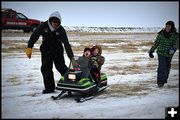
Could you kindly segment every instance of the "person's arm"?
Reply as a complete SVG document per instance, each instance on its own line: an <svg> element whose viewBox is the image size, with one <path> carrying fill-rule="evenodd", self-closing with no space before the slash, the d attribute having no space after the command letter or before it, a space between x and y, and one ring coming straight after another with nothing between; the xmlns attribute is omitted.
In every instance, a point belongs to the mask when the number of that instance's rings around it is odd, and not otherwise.
<svg viewBox="0 0 180 120"><path fill-rule="evenodd" d="M154 53L155 49L159 46L159 41L161 38L159 37L162 37L158 34L153 44L153 45L149 51L148 50L149 56L150 58L154 58L153 51Z"/></svg>
<svg viewBox="0 0 180 120"><path fill-rule="evenodd" d="M28 58L30 59L32 54L32 49L35 43L39 38L39 37L41 34L42 29L42 25L43 24L39 25L35 31L34 31L30 37L30 38L28 42L27 49L26 47L25 52Z"/></svg>
<svg viewBox="0 0 180 120"><path fill-rule="evenodd" d="M174 54L179 47L179 33L176 33L175 36L175 38L173 42L173 46L169 49L169 54Z"/></svg>
<svg viewBox="0 0 180 120"><path fill-rule="evenodd" d="M105 61L105 58L103 56L99 56L98 61L99 65L103 65Z"/></svg>
<svg viewBox="0 0 180 120"><path fill-rule="evenodd" d="M97 71L99 67L98 58L94 56L93 55L90 59L90 67L92 71Z"/></svg>
<svg viewBox="0 0 180 120"><path fill-rule="evenodd" d="M105 58L103 56L99 56L98 59L98 69L101 70L101 68L105 61Z"/></svg>
<svg viewBox="0 0 180 120"><path fill-rule="evenodd" d="M64 44L64 45L67 55L70 60L73 60L74 59L74 55L70 44L69 43L67 35L65 30L62 26L62 41Z"/></svg>
<svg viewBox="0 0 180 120"><path fill-rule="evenodd" d="M175 39L173 47L177 49L179 49L179 33L176 33L176 39Z"/></svg>
<svg viewBox="0 0 180 120"><path fill-rule="evenodd" d="M41 26L40 24L32 34L30 37L29 41L28 42L28 48L33 48L34 45L39 38L42 32L42 25L43 27L42 23Z"/></svg>
<svg viewBox="0 0 180 120"><path fill-rule="evenodd" d="M154 53L155 49L159 46L159 40L161 39L159 34L158 34L153 44L153 45L150 50L152 50Z"/></svg>

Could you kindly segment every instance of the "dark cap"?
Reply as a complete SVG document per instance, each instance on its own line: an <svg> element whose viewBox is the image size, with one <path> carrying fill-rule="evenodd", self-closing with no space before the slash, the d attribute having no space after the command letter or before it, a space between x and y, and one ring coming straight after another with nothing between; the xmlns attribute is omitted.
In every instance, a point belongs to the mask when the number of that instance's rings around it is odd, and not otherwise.
<svg viewBox="0 0 180 120"><path fill-rule="evenodd" d="M173 21L169 21L165 24L167 25L171 25L171 26L174 30L175 26L175 25Z"/></svg>

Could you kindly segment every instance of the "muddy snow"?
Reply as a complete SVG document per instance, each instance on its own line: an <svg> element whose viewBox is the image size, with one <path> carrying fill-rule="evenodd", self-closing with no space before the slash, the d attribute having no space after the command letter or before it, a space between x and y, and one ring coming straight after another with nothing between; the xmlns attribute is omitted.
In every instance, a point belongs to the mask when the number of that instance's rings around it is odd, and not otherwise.
<svg viewBox="0 0 180 120"><path fill-rule="evenodd" d="M162 88L158 88L156 84L157 70L157 56L154 52L155 58L149 58L147 51L149 50L156 36L156 33L122 34L92 34L68 33L69 40L72 46L75 56L81 56L84 47L96 44L102 45L103 51L102 55L104 56L106 61L102 68L102 72L107 73L109 87L104 91L94 98L83 103L77 103L73 97L64 97L63 99L55 101L51 99L52 95L56 96L61 92L56 89L56 92L51 94L43 94L41 93L44 88L42 76L40 71L41 63L41 56L39 50L42 38L39 39L34 48L32 58L28 59L24 53L30 34L24 34L20 32L2 32L2 42L1 46L2 54L2 76L1 87L2 91L1 100L2 100L1 111L2 118L121 118L160 118L165 119L165 108L171 106L179 106L179 49L175 54L172 60L172 66L167 84ZM53 66L55 82L57 83L61 76ZM65 52L66 65L69 65L69 60Z"/></svg>

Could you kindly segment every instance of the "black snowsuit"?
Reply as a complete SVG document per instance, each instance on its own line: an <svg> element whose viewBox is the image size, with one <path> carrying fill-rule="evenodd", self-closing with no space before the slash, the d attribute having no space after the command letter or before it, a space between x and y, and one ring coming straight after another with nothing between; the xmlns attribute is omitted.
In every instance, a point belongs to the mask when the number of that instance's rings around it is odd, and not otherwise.
<svg viewBox="0 0 180 120"><path fill-rule="evenodd" d="M67 54L70 60L74 57L71 47L69 43L65 29L61 26L58 27L55 31L51 31L49 27L48 26L48 21L47 21L38 26L38 27L33 33L31 36L29 41L28 42L28 47L32 49L35 43L39 38L39 37L41 34L43 39L40 49L42 57L42 62L41 71L43 76L45 88L47 90L53 90L55 89L55 85L54 80L52 68L53 68L53 61L54 63L56 68L61 74L63 76L67 70L68 69L66 65L65 64L64 55L64 51L62 43L63 43Z"/></svg>

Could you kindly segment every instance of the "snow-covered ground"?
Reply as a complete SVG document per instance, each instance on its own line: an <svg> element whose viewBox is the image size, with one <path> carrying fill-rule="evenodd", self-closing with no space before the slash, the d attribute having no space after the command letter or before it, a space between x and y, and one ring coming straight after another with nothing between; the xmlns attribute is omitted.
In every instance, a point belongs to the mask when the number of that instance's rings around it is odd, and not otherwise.
<svg viewBox="0 0 180 120"><path fill-rule="evenodd" d="M96 35L90 37L95 40L85 39L88 36L84 35L85 43L82 41L81 36L79 40L77 35L70 35L70 43L72 44L74 52L78 57L83 52L75 47L79 47L86 43L90 45L97 43L101 44L104 48L102 54L106 60L102 68L102 72L105 72L108 76L108 83L109 87L103 92L93 99L82 103L78 103L71 97L66 97L60 100L55 101L50 98L52 95L56 96L60 91L56 90L56 92L51 94L43 94L41 93L44 88L42 76L40 71L41 63L41 57L38 50L34 51L31 59L29 59L25 56L24 49L26 46L24 45L27 40L28 35L20 37L17 33L14 44L13 42L14 38L11 36L3 36L2 39L2 79L1 83L2 93L1 100L2 118L121 118L165 118L165 108L171 106L179 106L179 49L175 54L172 60L172 67L168 81L168 83L162 88L158 88L156 84L157 70L157 56L154 52L155 58L150 59L147 53L147 51L150 47L149 41L153 42L156 34L146 35L137 34L142 39L138 39L137 36L127 35L129 34L123 36L119 35L114 38L101 35L102 36ZM60 75L53 66L54 75L56 82L60 79ZM66 54L65 55L66 65L70 64ZM40 44L36 44L36 48L38 48ZM72 36L77 37L74 40ZM108 40L103 40L107 37ZM109 41L112 40L112 43Z"/></svg>

